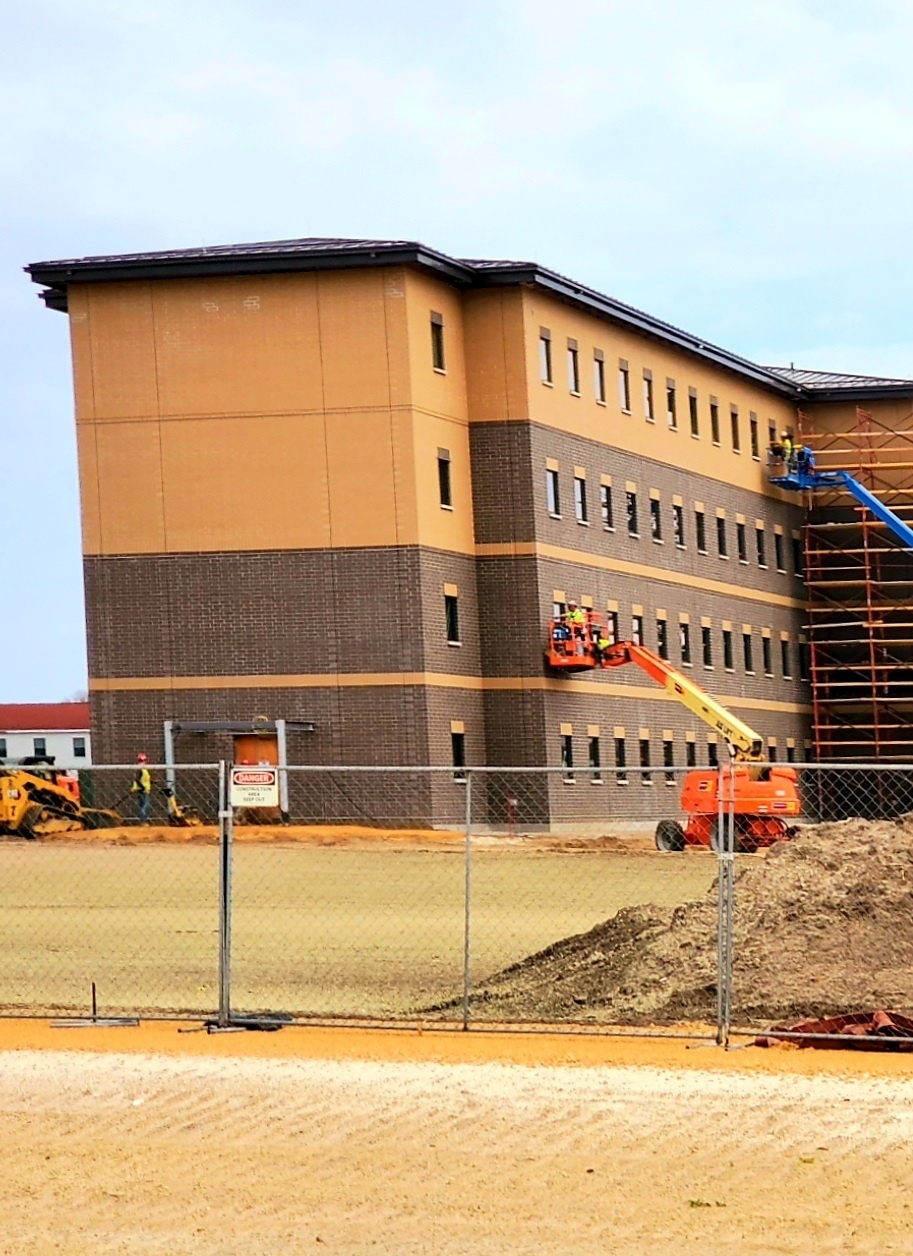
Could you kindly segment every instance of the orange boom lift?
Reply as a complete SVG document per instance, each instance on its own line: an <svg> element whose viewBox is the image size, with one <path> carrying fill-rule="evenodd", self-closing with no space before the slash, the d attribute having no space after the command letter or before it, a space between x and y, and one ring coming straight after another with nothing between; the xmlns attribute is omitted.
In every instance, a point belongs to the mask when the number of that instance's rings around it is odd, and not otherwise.
<svg viewBox="0 0 913 1256"><path fill-rule="evenodd" d="M685 776L680 801L687 822L669 819L659 821L654 835L658 850L681 851L687 846L707 846L720 849L720 789L725 813L733 805L736 849L750 852L790 838L795 830L788 822L800 814L797 774L792 767L771 765L765 761L762 737L699 687L696 683L647 648L631 642L605 643L601 618L589 611L582 626L559 620L549 623L548 666L560 671L571 672L636 664L674 699L680 702L723 737L730 747L731 760L721 769L696 769Z"/></svg>

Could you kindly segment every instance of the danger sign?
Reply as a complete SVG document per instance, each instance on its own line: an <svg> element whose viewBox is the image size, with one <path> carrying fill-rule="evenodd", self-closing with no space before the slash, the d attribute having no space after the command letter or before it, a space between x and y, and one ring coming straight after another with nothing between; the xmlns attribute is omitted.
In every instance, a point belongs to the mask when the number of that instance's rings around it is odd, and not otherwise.
<svg viewBox="0 0 913 1256"><path fill-rule="evenodd" d="M279 769L269 766L254 767L233 767L231 771L230 792L230 805L234 808L278 807L279 803Z"/></svg>

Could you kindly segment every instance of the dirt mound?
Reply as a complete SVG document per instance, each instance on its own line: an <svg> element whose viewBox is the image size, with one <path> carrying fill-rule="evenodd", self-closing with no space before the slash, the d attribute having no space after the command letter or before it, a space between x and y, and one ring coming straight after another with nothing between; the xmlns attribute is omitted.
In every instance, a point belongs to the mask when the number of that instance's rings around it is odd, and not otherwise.
<svg viewBox="0 0 913 1256"><path fill-rule="evenodd" d="M791 843L774 846L764 858L748 857L736 873L734 1017L741 1024L875 1007L913 1011L913 816L890 822L851 820L808 827ZM506 1019L538 1020L565 1019L631 1023L713 1019L716 1004L717 890L715 882L705 897L670 910L649 906L628 907L584 934L566 938L489 979L475 991L476 1013Z"/></svg>

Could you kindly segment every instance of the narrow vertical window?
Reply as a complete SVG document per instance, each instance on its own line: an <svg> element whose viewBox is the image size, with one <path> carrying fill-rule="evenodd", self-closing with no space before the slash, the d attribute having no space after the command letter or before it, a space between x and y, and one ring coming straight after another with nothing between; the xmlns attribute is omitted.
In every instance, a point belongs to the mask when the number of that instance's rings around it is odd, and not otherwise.
<svg viewBox="0 0 913 1256"><path fill-rule="evenodd" d="M737 547L738 557L740 563L748 564L748 550L746 526L744 522L736 522Z"/></svg>
<svg viewBox="0 0 913 1256"><path fill-rule="evenodd" d="M798 579L804 579L804 557L801 537L797 536L792 536L792 556L794 573Z"/></svg>
<svg viewBox="0 0 913 1256"><path fill-rule="evenodd" d="M734 453L741 453L741 440L739 416L738 409L733 406L730 411L732 448Z"/></svg>
<svg viewBox="0 0 913 1256"><path fill-rule="evenodd" d="M626 413L630 413L631 407L630 376L629 365L627 361L622 359L619 363L619 400L621 410Z"/></svg>
<svg viewBox="0 0 913 1256"><path fill-rule="evenodd" d="M626 742L624 736L616 736L614 739L614 751L616 775L616 784L620 785L627 784L628 780L626 757Z"/></svg>
<svg viewBox="0 0 913 1256"><path fill-rule="evenodd" d="M644 406L645 418L650 422L655 422L653 383L652 371L645 370L643 383L644 395Z"/></svg>
<svg viewBox="0 0 913 1256"><path fill-rule="evenodd" d="M809 678L809 655L808 644L804 641L800 641L797 647L799 667L799 675L801 680L806 682Z"/></svg>
<svg viewBox="0 0 913 1256"><path fill-rule="evenodd" d="M761 567L767 567L766 544L766 533L764 528L760 527L756 527L756 545L758 565Z"/></svg>
<svg viewBox="0 0 913 1256"><path fill-rule="evenodd" d="M639 537L638 518L637 495L635 491L627 490L626 495L626 501L628 532L632 537Z"/></svg>
<svg viewBox="0 0 913 1256"><path fill-rule="evenodd" d="M712 631L710 625L702 625L701 631L702 637L702 656L704 669L713 669Z"/></svg>
<svg viewBox="0 0 913 1256"><path fill-rule="evenodd" d="M561 765L564 770L564 781L569 783L575 780L574 770L573 745L573 738L571 734L562 734L561 739Z"/></svg>
<svg viewBox="0 0 913 1256"><path fill-rule="evenodd" d="M606 630L609 641L613 644L617 644L620 640L619 621L618 611L611 610L607 612L606 623Z"/></svg>
<svg viewBox="0 0 913 1256"><path fill-rule="evenodd" d="M705 554L707 553L705 512L701 510L695 510L695 517L696 545L699 552Z"/></svg>
<svg viewBox="0 0 913 1256"><path fill-rule="evenodd" d="M775 531L774 536L775 559L776 567L778 572L785 572L784 543L783 535Z"/></svg>
<svg viewBox="0 0 913 1256"><path fill-rule="evenodd" d="M772 653L772 643L770 637L765 637L762 637L762 656L763 668L765 675L773 676Z"/></svg>
<svg viewBox="0 0 913 1256"><path fill-rule="evenodd" d="M461 781L466 780L465 768L466 764L465 751L465 734L461 732L451 732L451 752L454 780Z"/></svg>
<svg viewBox="0 0 913 1256"><path fill-rule="evenodd" d="M731 629L723 629L722 635L723 643L723 652L724 668L728 671L734 671L734 660L733 633Z"/></svg>
<svg viewBox="0 0 913 1256"><path fill-rule="evenodd" d="M663 765L666 770L664 774L664 781L667 786L672 786L675 784L674 761L674 742L670 739L663 739Z"/></svg>
<svg viewBox="0 0 913 1256"><path fill-rule="evenodd" d="M7 739L4 737L0 739L0 760L5 760L8 754Z"/></svg>
<svg viewBox="0 0 913 1256"><path fill-rule="evenodd" d="M450 451L439 448L437 456L439 499L441 507L452 508L452 492Z"/></svg>
<svg viewBox="0 0 913 1256"><path fill-rule="evenodd" d="M708 740L707 750L708 752L708 763L710 767L715 768L719 766L719 760L717 742Z"/></svg>
<svg viewBox="0 0 913 1256"><path fill-rule="evenodd" d="M539 343L540 376L543 383L549 384L553 383L552 365L551 334L548 328L540 328Z"/></svg>
<svg viewBox="0 0 913 1256"><path fill-rule="evenodd" d="M689 393L689 412L690 430L692 437L698 438L700 434L699 427L699 413L698 400L696 390L690 388Z"/></svg>
<svg viewBox="0 0 913 1256"><path fill-rule="evenodd" d="M686 742L686 766L691 767L695 767L697 764L697 759L696 744L693 740Z"/></svg>
<svg viewBox="0 0 913 1256"><path fill-rule="evenodd" d="M591 777L590 778L592 782L602 782L600 740L599 735L590 735L588 745L588 759Z"/></svg>
<svg viewBox="0 0 913 1256"><path fill-rule="evenodd" d="M753 640L751 630L743 631L743 649L744 669L746 673L754 673L753 648Z"/></svg>
<svg viewBox="0 0 913 1256"><path fill-rule="evenodd" d="M759 460L760 456L759 441L759 432L758 419L756 413L750 412L749 420L750 424L750 443L751 455L755 460Z"/></svg>
<svg viewBox="0 0 913 1256"><path fill-rule="evenodd" d="M445 351L443 317L440 313L432 312L430 316L430 324L433 368L437 371L445 372Z"/></svg>
<svg viewBox="0 0 913 1256"><path fill-rule="evenodd" d="M586 480L584 477L574 475L574 484L575 514L578 523L585 524L588 522L588 514Z"/></svg>
<svg viewBox="0 0 913 1256"><path fill-rule="evenodd" d="M558 471L554 469L548 468L546 472L547 506L549 514L555 517L560 517L560 496Z"/></svg>
<svg viewBox="0 0 913 1256"><path fill-rule="evenodd" d="M87 758L87 746L85 737L77 736L73 738L73 758Z"/></svg>
<svg viewBox="0 0 913 1256"><path fill-rule="evenodd" d="M36 757L44 757L47 752L46 737L33 737L33 755Z"/></svg>
<svg viewBox="0 0 913 1256"><path fill-rule="evenodd" d="M641 771L641 785L650 786L653 784L653 778L650 771L651 761L650 742L649 738L640 737L639 742L639 755Z"/></svg>
<svg viewBox="0 0 913 1256"><path fill-rule="evenodd" d="M445 594L444 600L445 604L445 615L446 637L448 644L456 645L460 644L458 596L454 594Z"/></svg>
<svg viewBox="0 0 913 1256"><path fill-rule="evenodd" d="M683 506L679 504L674 504L672 509L674 542L676 546L681 549L685 549L684 514Z"/></svg>
<svg viewBox="0 0 913 1256"><path fill-rule="evenodd" d="M650 502L650 516L651 536L653 540L658 542L662 540L662 530L661 503L659 499L651 497Z"/></svg>
<svg viewBox="0 0 913 1256"><path fill-rule="evenodd" d="M681 660L683 664L691 664L692 660L691 649L690 623L682 621L679 626L679 633Z"/></svg>
<svg viewBox="0 0 913 1256"><path fill-rule="evenodd" d="M603 527L607 530L614 530L613 515L612 490L611 486L606 484L600 484L600 511Z"/></svg>
<svg viewBox="0 0 913 1256"><path fill-rule="evenodd" d="M594 393L596 401L601 404L605 404L606 396L605 364L604 355L601 350L596 349L594 352Z"/></svg>
<svg viewBox="0 0 913 1256"><path fill-rule="evenodd" d="M768 419L768 443L770 447L778 443L777 427L773 420Z"/></svg>
<svg viewBox="0 0 913 1256"><path fill-rule="evenodd" d="M719 408L718 403L712 398L709 406L712 443L717 446L721 444L720 431Z"/></svg>
<svg viewBox="0 0 913 1256"><path fill-rule="evenodd" d="M676 402L676 390L675 381L670 379L666 385L666 398L667 420L669 428L673 430L677 430L678 424Z"/></svg>
<svg viewBox="0 0 913 1256"><path fill-rule="evenodd" d="M728 541L725 516L717 516L716 523L718 550L718 554L720 558L728 558Z"/></svg>
<svg viewBox="0 0 913 1256"><path fill-rule="evenodd" d="M669 648L668 625L667 620L658 618L656 622L657 644L657 651L660 657L665 660L669 660Z"/></svg>
<svg viewBox="0 0 913 1256"><path fill-rule="evenodd" d="M632 614L632 642L636 645L644 645L644 619L642 614Z"/></svg>
<svg viewBox="0 0 913 1256"><path fill-rule="evenodd" d="M580 395L579 355L577 341L569 339L567 343L567 363L569 391L574 395Z"/></svg>
<svg viewBox="0 0 913 1256"><path fill-rule="evenodd" d="M781 666L781 671L783 679L791 679L791 671L790 648L788 639L781 638L780 644Z"/></svg>
<svg viewBox="0 0 913 1256"><path fill-rule="evenodd" d="M560 620L566 613L567 607L565 602L556 600L552 605L552 618L556 621Z"/></svg>
<svg viewBox="0 0 913 1256"><path fill-rule="evenodd" d="M786 760L788 764L793 764L796 760L796 752L794 744L787 743L786 752Z"/></svg>

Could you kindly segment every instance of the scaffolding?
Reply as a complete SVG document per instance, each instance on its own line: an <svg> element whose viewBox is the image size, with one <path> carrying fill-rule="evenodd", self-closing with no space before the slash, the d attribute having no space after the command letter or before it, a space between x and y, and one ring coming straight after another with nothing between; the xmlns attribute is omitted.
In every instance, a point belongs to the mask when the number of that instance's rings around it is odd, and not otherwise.
<svg viewBox="0 0 913 1256"><path fill-rule="evenodd" d="M818 493L808 501L804 540L808 602L808 638L815 752L820 761L850 761L909 762L913 757L913 553L903 547L888 527L841 489ZM886 422L859 407L842 426L824 411L818 420L799 414L800 439L813 449L820 470L847 470L905 522L913 523L913 414Z"/></svg>

